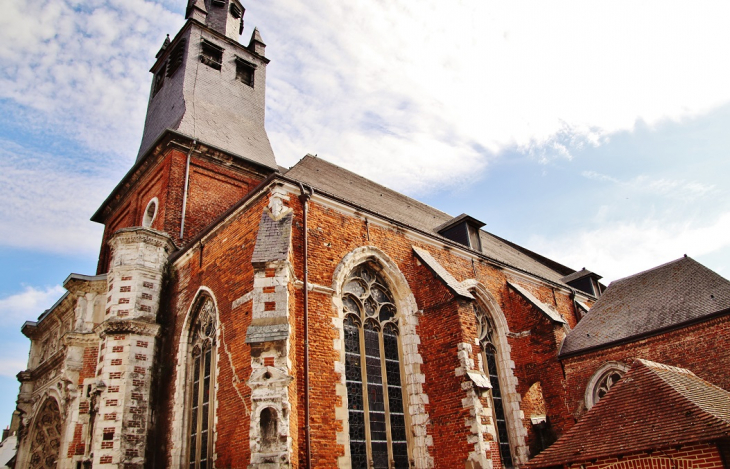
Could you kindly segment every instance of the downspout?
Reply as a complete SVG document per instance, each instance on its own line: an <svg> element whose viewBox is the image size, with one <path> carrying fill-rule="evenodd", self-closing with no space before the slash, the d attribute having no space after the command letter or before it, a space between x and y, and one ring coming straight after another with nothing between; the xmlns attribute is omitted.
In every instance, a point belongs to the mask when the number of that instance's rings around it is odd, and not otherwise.
<svg viewBox="0 0 730 469"><path fill-rule="evenodd" d="M185 222L189 182L189 174L191 159L191 155L195 148L197 144L197 140L194 140L187 154L185 176L184 189L182 206L181 215L182 213L181 220L180 233L179 237L181 241L183 239Z"/></svg>
<svg viewBox="0 0 730 469"><path fill-rule="evenodd" d="M299 183L301 194L299 200L302 205L303 215L302 219L303 227L303 312L304 356L304 379L305 425L306 469L311 469L311 446L310 423L310 408L309 363L308 304L308 201L314 193L313 188L309 187L309 194L307 194L302 183Z"/></svg>

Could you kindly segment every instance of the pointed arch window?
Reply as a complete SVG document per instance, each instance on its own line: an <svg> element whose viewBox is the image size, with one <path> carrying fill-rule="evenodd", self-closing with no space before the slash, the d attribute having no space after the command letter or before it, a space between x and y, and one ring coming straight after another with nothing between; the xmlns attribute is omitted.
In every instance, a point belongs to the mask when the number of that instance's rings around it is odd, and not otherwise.
<svg viewBox="0 0 730 469"><path fill-rule="evenodd" d="M400 348L396 309L390 290L373 265L363 264L354 269L345 282L342 299L345 313L344 326L351 465L352 469L370 469L409 468L409 462L404 399L401 384Z"/></svg>
<svg viewBox="0 0 730 469"><path fill-rule="evenodd" d="M32 469L45 469L56 468L59 457L59 451L62 432L61 416L59 407L55 400L47 398L36 418L33 430L33 435L31 439L31 453L29 465L28 467Z"/></svg>
<svg viewBox="0 0 730 469"><path fill-rule="evenodd" d="M492 386L491 393L493 413L493 417L497 431L497 436L501 460L504 467L514 467L510 446L508 427L505 412L503 396L498 367L498 357L495 339L496 332L492 321L484 309L476 303L474 303L474 310L477 320L478 338L482 349L484 370L489 376L490 382Z"/></svg>
<svg viewBox="0 0 730 469"><path fill-rule="evenodd" d="M188 413L189 417L188 438L188 469L207 469L212 467L214 421L213 402L214 404L216 346L215 337L217 326L216 321L215 306L210 298L204 297L200 302L197 315L190 332L189 363L189 388Z"/></svg>

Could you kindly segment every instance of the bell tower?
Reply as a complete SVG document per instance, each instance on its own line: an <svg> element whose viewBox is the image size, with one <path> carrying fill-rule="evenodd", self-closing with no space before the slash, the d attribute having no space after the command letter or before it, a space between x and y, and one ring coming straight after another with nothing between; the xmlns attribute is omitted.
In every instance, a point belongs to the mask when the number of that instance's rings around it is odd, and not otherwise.
<svg viewBox="0 0 730 469"><path fill-rule="evenodd" d="M135 164L91 219L106 226L97 272L105 273L110 269L111 253L108 243L116 232L124 228L144 227L167 234L177 248L186 244L278 168L265 128L266 53L266 46L258 29L253 30L247 45L240 43L245 9L239 0L189 0L186 10L186 22L174 38L167 37L155 58L143 136Z"/></svg>
<svg viewBox="0 0 730 469"><path fill-rule="evenodd" d="M277 168L273 152L264 127L266 68L269 61L265 56L265 45L258 30L254 30L247 46L237 42L243 30L244 8L238 0L190 0L186 12L187 22L174 39L165 41L151 70L154 76L151 89L143 136L137 159L142 159L164 132L171 130L189 137L200 143L222 150L232 155L273 169Z"/></svg>

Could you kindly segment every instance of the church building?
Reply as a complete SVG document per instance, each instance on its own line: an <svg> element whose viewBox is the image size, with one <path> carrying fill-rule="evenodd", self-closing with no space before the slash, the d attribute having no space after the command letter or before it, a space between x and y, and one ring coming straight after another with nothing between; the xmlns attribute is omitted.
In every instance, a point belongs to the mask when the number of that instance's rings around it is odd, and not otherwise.
<svg viewBox="0 0 730 469"><path fill-rule="evenodd" d="M262 35L256 28L246 46L239 42L245 9L239 0L190 0L183 28L163 45L156 57L142 142L136 162L91 219L105 226L96 275L71 274L63 283L67 293L35 321L23 324L22 332L32 341L28 368L17 376L21 383L15 419L18 441L15 468L248 468L252 469L303 468L509 468L522 466L575 424L587 406L582 396L605 351L580 354L591 342L572 340L569 352L563 343L606 289L596 273L567 267L483 230L484 223L468 215L451 216L310 154L289 169L278 165L264 126L267 57ZM595 381L619 379L627 368L617 365L601 371ZM709 319L727 325L727 305L721 303ZM715 279L722 291L715 305L730 299L725 280ZM614 356L609 361L630 363L638 355ZM581 375L566 374L565 361Z"/></svg>

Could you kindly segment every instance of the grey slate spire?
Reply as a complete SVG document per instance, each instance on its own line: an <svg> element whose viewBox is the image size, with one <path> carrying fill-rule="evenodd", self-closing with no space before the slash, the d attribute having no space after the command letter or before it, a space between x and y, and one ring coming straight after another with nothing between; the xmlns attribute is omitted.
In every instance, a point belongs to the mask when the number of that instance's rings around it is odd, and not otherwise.
<svg viewBox="0 0 730 469"><path fill-rule="evenodd" d="M154 75L143 136L137 159L143 158L157 140L169 129L193 138L200 143L273 169L278 169L264 125L265 103L266 67L269 61L265 56L265 46L257 29L253 31L248 47L238 43L239 29L245 10L238 0L191 0L186 13L187 22L169 45L163 46L151 71Z"/></svg>

